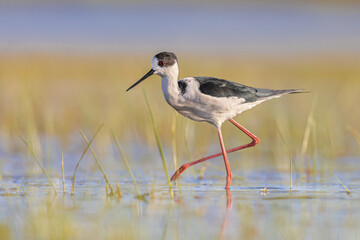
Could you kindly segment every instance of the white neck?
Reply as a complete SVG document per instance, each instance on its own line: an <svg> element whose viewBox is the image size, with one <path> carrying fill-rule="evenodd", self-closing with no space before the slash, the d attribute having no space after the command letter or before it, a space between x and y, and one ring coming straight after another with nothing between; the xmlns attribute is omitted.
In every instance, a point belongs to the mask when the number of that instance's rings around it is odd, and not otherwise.
<svg viewBox="0 0 360 240"><path fill-rule="evenodd" d="M173 104L179 95L180 91L180 90L178 86L178 80L179 70L177 64L172 65L174 66L168 67L170 68L166 70L164 74L161 74L161 85L163 93L164 96L167 102L171 105L173 105Z"/></svg>

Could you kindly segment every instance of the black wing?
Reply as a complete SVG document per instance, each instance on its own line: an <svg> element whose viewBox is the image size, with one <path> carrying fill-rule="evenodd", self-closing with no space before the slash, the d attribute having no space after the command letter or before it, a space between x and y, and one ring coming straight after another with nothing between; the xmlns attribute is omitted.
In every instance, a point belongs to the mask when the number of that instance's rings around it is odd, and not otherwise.
<svg viewBox="0 0 360 240"><path fill-rule="evenodd" d="M225 80L212 77L194 77L200 84L200 91L204 94L216 97L235 97L244 98L248 102L253 102L259 100L259 99L282 94L295 92L300 90L291 89L289 90L276 90L257 88L250 87L237 83Z"/></svg>

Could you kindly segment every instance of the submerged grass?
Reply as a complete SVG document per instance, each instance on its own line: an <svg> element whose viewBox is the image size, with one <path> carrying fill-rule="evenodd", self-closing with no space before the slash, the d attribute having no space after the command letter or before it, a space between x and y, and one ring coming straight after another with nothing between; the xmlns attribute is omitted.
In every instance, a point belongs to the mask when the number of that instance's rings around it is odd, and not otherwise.
<svg viewBox="0 0 360 240"><path fill-rule="evenodd" d="M23 137L19 136L23 142L24 142L26 146L37 163L46 177L49 182L53 188L55 194L57 194L57 192L56 188L54 184L50 178L46 171L37 157L32 149L28 143Z"/></svg>
<svg viewBox="0 0 360 240"><path fill-rule="evenodd" d="M149 102L145 91L143 91L143 93L147 106L150 116L154 133L158 148L159 152L160 153L164 171L167 180L167 184L169 188L169 192L172 199L174 197L174 193L173 192L169 174L168 171L166 162L163 149L161 142L160 137L158 133L153 115L150 104Z"/></svg>

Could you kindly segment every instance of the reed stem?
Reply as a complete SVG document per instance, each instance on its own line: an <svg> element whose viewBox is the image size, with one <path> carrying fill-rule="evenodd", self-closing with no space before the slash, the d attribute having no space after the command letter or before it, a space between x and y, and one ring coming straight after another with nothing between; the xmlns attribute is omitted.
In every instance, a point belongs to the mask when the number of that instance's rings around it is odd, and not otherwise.
<svg viewBox="0 0 360 240"><path fill-rule="evenodd" d="M25 144L33 157L34 158L41 169L43 173L44 173L52 187L53 187L55 195L56 193L57 195L57 191L56 188L54 184L48 175L46 171L39 160L36 156L34 152L28 143L23 137L19 136L21 139Z"/></svg>
<svg viewBox="0 0 360 240"><path fill-rule="evenodd" d="M156 128L156 126L152 111L146 94L144 90L143 92L144 96L149 112L151 120L154 133L157 144L162 161L164 172L167 180L167 184L169 188L169 192L172 199L174 197L174 193L173 192L171 183L168 171L166 162L165 160L163 148L161 142L160 137Z"/></svg>

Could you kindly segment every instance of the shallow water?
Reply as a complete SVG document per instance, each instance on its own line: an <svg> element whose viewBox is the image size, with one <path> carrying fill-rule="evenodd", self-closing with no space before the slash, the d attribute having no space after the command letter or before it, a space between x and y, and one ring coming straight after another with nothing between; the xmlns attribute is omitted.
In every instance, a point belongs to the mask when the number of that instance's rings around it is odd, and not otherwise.
<svg viewBox="0 0 360 240"><path fill-rule="evenodd" d="M2 179L0 189L0 224L11 232L10 236L17 239L28 238L46 238L51 237L63 239L69 238L76 239L86 237L92 239L106 238L145 239L289 239L360 239L360 181L356 180L347 185L352 194L347 194L331 175L326 175L322 182L303 182L304 176L295 173L293 191L289 191L289 185L282 184L281 179L287 178L287 173L248 170L252 171L246 181L234 180L230 191L225 191L222 175L215 178L196 179L186 176L181 179L181 185L173 186L175 198L171 200L167 186L160 178L156 180L150 177L138 178L140 192L146 196L143 200L135 198L135 191L130 179L112 179L118 182L123 195L122 197L107 197L105 193L105 183L101 176L78 176L74 195L70 195L71 179L66 179L65 193L62 192L61 178L53 178L59 193L54 195L45 178L39 177L20 178L8 177ZM259 175L272 176L272 181L265 184ZM349 174L345 172L337 174L340 179L349 179Z"/></svg>

